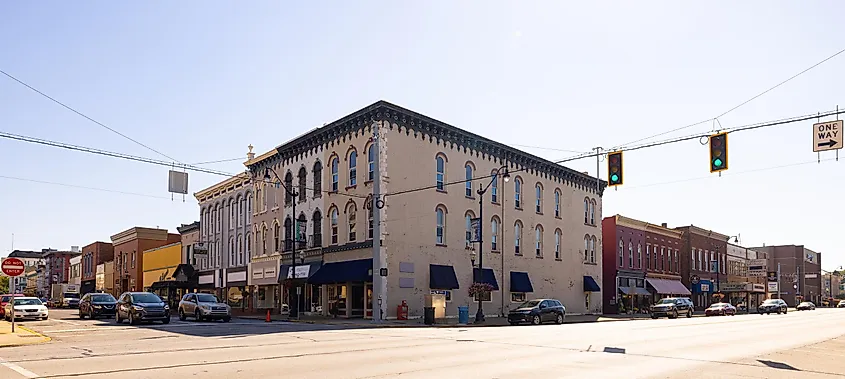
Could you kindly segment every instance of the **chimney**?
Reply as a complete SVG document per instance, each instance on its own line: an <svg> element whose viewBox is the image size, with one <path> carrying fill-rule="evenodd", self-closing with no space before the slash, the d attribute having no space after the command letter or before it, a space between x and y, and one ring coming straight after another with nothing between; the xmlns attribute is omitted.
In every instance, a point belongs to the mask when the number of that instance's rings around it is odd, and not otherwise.
<svg viewBox="0 0 845 379"><path fill-rule="evenodd" d="M668 228L668 224L666 223L661 223L661 226L665 228Z"/></svg>
<svg viewBox="0 0 845 379"><path fill-rule="evenodd" d="M255 158L255 154L253 151L254 146L250 144L248 147L249 150L247 156L248 160L251 160Z"/></svg>

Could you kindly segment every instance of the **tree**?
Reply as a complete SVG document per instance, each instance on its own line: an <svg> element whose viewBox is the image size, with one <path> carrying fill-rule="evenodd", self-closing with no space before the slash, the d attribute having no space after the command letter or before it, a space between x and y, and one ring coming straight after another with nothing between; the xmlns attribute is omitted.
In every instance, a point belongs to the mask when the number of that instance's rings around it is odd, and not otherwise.
<svg viewBox="0 0 845 379"><path fill-rule="evenodd" d="M9 277L7 276L0 276L0 293L9 293Z"/></svg>

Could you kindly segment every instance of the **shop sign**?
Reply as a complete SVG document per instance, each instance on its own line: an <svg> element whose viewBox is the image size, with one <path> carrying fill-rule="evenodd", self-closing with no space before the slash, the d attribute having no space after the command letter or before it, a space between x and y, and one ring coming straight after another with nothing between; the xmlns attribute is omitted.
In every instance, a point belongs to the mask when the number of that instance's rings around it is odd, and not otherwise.
<svg viewBox="0 0 845 379"><path fill-rule="evenodd" d="M760 284L754 283L753 285L752 283L752 288L753 292L766 292L766 287L764 284Z"/></svg>
<svg viewBox="0 0 845 379"><path fill-rule="evenodd" d="M778 283L776 282L768 282L768 286L767 286L769 294L770 293L776 293L778 290Z"/></svg>
<svg viewBox="0 0 845 379"><path fill-rule="evenodd" d="M749 283L720 283L720 290L726 292L741 292L750 291L751 287Z"/></svg>
<svg viewBox="0 0 845 379"><path fill-rule="evenodd" d="M700 292L710 292L710 283L700 283Z"/></svg>

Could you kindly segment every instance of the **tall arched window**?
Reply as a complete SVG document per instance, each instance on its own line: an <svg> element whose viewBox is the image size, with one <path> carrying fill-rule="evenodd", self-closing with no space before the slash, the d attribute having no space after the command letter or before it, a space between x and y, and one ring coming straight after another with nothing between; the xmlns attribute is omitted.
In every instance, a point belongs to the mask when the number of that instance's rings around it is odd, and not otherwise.
<svg viewBox="0 0 845 379"><path fill-rule="evenodd" d="M244 219L245 198L244 198L239 195L237 199L237 226L239 227L243 226L245 218Z"/></svg>
<svg viewBox="0 0 845 379"><path fill-rule="evenodd" d="M298 174L298 191L299 201L301 202L305 201L306 197L306 191L307 171L305 167L301 167Z"/></svg>
<svg viewBox="0 0 845 379"><path fill-rule="evenodd" d="M252 257L252 235L249 233L247 233L244 238L246 246L245 251L246 256L248 257Z"/></svg>
<svg viewBox="0 0 845 379"><path fill-rule="evenodd" d="M445 157L438 155L436 158L436 189L439 191L445 191Z"/></svg>
<svg viewBox="0 0 845 379"><path fill-rule="evenodd" d="M585 262L589 262L590 248L590 244L591 238L589 235L585 235L584 240L585 245L583 246L585 247L584 252L584 260Z"/></svg>
<svg viewBox="0 0 845 379"><path fill-rule="evenodd" d="M436 209L436 245L445 245L445 216L446 212L444 207L438 206Z"/></svg>
<svg viewBox="0 0 845 379"><path fill-rule="evenodd" d="M618 254L618 267L623 269L624 265L624 257L623 259L624 253L624 242L622 238L621 237L619 241ZM589 204L588 202L585 204Z"/></svg>
<svg viewBox="0 0 845 379"><path fill-rule="evenodd" d="M371 144L368 148L367 156L368 158L368 180L373 182L374 178L375 158L376 153L375 148L375 144Z"/></svg>
<svg viewBox="0 0 845 379"><path fill-rule="evenodd" d="M320 210L316 209L312 216L312 224L313 230L312 235L313 247L322 247L322 216Z"/></svg>
<svg viewBox="0 0 845 379"><path fill-rule="evenodd" d="M637 263L638 261L637 267L638 269L642 269L643 263L642 249L642 245L639 243L638 242L637 249Z"/></svg>
<svg viewBox="0 0 845 379"><path fill-rule="evenodd" d="M596 216L596 204L597 204L595 199L590 200L590 224L592 225L596 225L596 220L595 222Z"/></svg>
<svg viewBox="0 0 845 379"><path fill-rule="evenodd" d="M237 224L237 203L232 199L231 198L228 204L229 208L230 218L229 223L230 229L234 229L234 228Z"/></svg>
<svg viewBox="0 0 845 379"><path fill-rule="evenodd" d="M562 233L560 229L556 229L555 232L555 259L561 259L561 247Z"/></svg>
<svg viewBox="0 0 845 379"><path fill-rule="evenodd" d="M473 168L468 162L465 167L465 180L466 178L465 187L465 196L468 197L472 197L472 186L473 172Z"/></svg>
<svg viewBox="0 0 845 379"><path fill-rule="evenodd" d="M631 269L635 266L633 266L634 258L633 247L633 243L629 241L628 250L628 268Z"/></svg>
<svg viewBox="0 0 845 379"><path fill-rule="evenodd" d="M280 189L278 185L274 192L283 191L285 192L285 204L288 205L290 204L293 198L291 191L293 190L293 176L291 172L287 172L285 176L285 185L284 189Z"/></svg>
<svg viewBox="0 0 845 379"><path fill-rule="evenodd" d="M275 220L274 223L273 227L274 251L278 252L282 251L280 243L281 235L281 231L280 226L277 220ZM287 224L290 222L287 220L285 221L286 225L286 232L287 230Z"/></svg>
<svg viewBox="0 0 845 379"><path fill-rule="evenodd" d="M237 261L236 262L237 256L236 241L235 236L231 236L229 242L229 252L228 257L229 261L229 265L235 265Z"/></svg>
<svg viewBox="0 0 845 379"><path fill-rule="evenodd" d="M589 215L590 203L589 198L584 198L584 222L585 224L589 224Z"/></svg>
<svg viewBox="0 0 845 379"><path fill-rule="evenodd" d="M542 252L543 242L543 230L541 225L537 225L535 228L535 254L538 258L543 256Z"/></svg>
<svg viewBox="0 0 845 379"><path fill-rule="evenodd" d="M281 250L277 247L277 251L290 251L292 247L293 240L292 223L293 223L291 217L287 216L284 222L284 244Z"/></svg>
<svg viewBox="0 0 845 379"><path fill-rule="evenodd" d="M339 177L339 160L336 156L332 159L331 163L332 185L332 189L333 193L338 191L339 183L338 185Z"/></svg>
<svg viewBox="0 0 845 379"><path fill-rule="evenodd" d="M542 213L542 191L543 193L542 185L538 182L535 186L535 212L538 213Z"/></svg>
<svg viewBox="0 0 845 379"><path fill-rule="evenodd" d="M499 220L497 217L493 217L491 224L491 251L499 251L498 246L499 224Z"/></svg>
<svg viewBox="0 0 845 379"><path fill-rule="evenodd" d="M554 213L555 217L560 218L561 199L561 195L560 190L556 189L554 193Z"/></svg>
<svg viewBox="0 0 845 379"><path fill-rule="evenodd" d="M262 206L263 202L262 199L264 183L257 185L256 192L256 198L259 204L258 209L262 211L265 210Z"/></svg>
<svg viewBox="0 0 845 379"><path fill-rule="evenodd" d="M521 222L517 220L514 225L514 246L515 254L517 255L521 255L521 246L522 228L522 224Z"/></svg>
<svg viewBox="0 0 845 379"><path fill-rule="evenodd" d="M349 155L348 165L349 167L349 186L355 186L357 183L357 151L353 150Z"/></svg>
<svg viewBox="0 0 845 379"><path fill-rule="evenodd" d="M247 212L246 216L247 220L247 224L251 224L251 222L253 211L253 196L251 193L248 197L247 202Z"/></svg>
<svg viewBox="0 0 845 379"><path fill-rule="evenodd" d="M237 241L237 264L239 265L243 265L244 263L244 243L243 234L238 234Z"/></svg>
<svg viewBox="0 0 845 379"><path fill-rule="evenodd" d="M472 219L474 216L471 212L467 212L465 216L465 242L468 247L473 240L472 235L473 234L472 227Z"/></svg>
<svg viewBox="0 0 845 379"><path fill-rule="evenodd" d="M261 249L261 253L263 254L267 254L267 227L265 224L262 229L261 238L261 242L262 244Z"/></svg>
<svg viewBox="0 0 845 379"><path fill-rule="evenodd" d="M313 168L313 181L314 183L313 194L314 198L322 196L322 165L320 161L315 161Z"/></svg>
<svg viewBox="0 0 845 379"><path fill-rule="evenodd" d="M493 177L491 183L491 202L494 203L498 203L498 173L495 171L493 171Z"/></svg>
<svg viewBox="0 0 845 379"><path fill-rule="evenodd" d="M590 258L589 262L592 263L596 263L596 250L597 240L596 236L592 236L591 238L590 251Z"/></svg>
<svg viewBox="0 0 845 379"><path fill-rule="evenodd" d="M331 240L331 244L338 244L338 208L332 208L330 215Z"/></svg>
<svg viewBox="0 0 845 379"><path fill-rule="evenodd" d="M514 192L515 208L520 209L521 209L522 205L521 201L522 199L522 179L517 177L514 181L514 187L515 191Z"/></svg>
<svg viewBox="0 0 845 379"><path fill-rule="evenodd" d="M355 203L350 203L347 207L348 233L348 241L353 242L357 240L356 225L357 209Z"/></svg>

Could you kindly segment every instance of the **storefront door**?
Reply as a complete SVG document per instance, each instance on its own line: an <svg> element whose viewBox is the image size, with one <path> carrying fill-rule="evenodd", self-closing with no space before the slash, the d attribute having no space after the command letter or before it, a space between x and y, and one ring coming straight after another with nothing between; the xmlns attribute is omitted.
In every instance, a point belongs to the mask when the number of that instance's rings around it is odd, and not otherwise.
<svg viewBox="0 0 845 379"><path fill-rule="evenodd" d="M365 311L364 307L365 299L365 295L364 284L363 283L359 284L351 284L350 305L350 317L363 317Z"/></svg>

